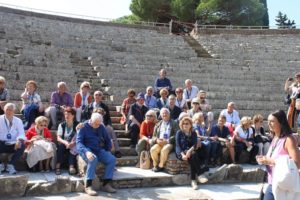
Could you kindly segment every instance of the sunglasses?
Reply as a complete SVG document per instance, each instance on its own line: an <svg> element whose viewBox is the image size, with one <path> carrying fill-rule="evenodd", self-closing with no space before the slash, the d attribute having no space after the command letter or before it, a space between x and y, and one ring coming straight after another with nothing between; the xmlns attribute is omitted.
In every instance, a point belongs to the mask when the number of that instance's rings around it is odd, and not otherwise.
<svg viewBox="0 0 300 200"><path fill-rule="evenodd" d="M146 117L154 117L151 115L146 115Z"/></svg>
<svg viewBox="0 0 300 200"><path fill-rule="evenodd" d="M175 93L182 93L182 91L175 91Z"/></svg>
<svg viewBox="0 0 300 200"><path fill-rule="evenodd" d="M190 125L190 123L182 123L182 125Z"/></svg>
<svg viewBox="0 0 300 200"><path fill-rule="evenodd" d="M40 124L39 126L43 127L47 127L47 124Z"/></svg>

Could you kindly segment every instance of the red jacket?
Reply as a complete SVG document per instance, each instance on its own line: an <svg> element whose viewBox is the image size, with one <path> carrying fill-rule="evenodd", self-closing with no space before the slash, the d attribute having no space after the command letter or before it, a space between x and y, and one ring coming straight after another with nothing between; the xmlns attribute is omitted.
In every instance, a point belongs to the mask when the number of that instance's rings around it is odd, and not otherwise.
<svg viewBox="0 0 300 200"><path fill-rule="evenodd" d="M74 103L74 107L78 108L81 107L82 99L80 92L78 92L75 94ZM89 105L92 101L92 97L93 96L89 95L87 101L88 99L88 103Z"/></svg>
<svg viewBox="0 0 300 200"><path fill-rule="evenodd" d="M31 126L31 128L27 130L26 135L26 136L28 140L28 141L32 139L31 138L37 135L37 133L34 125L32 128ZM51 139L52 142L53 140L51 133L48 128L44 128L44 132L43 136L44 138L48 138ZM28 145L29 143L30 142L25 143Z"/></svg>

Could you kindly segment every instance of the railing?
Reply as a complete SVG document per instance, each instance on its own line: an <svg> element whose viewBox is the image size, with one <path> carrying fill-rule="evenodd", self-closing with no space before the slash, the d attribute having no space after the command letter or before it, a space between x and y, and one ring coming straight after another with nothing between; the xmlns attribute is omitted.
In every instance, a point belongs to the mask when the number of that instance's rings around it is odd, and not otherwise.
<svg viewBox="0 0 300 200"><path fill-rule="evenodd" d="M76 14L60 12L32 8L14 5L2 3L0 1L0 6L26 11L39 13L53 15L65 17L75 18L89 20L107 22L113 22L114 20L115 19L91 16ZM158 26L169 27L169 23L150 22L142 21L132 21L131 24L146 26L150 26L153 27Z"/></svg>
<svg viewBox="0 0 300 200"><path fill-rule="evenodd" d="M280 26L282 27L274 26L244 26L226 25L202 25L195 23L195 25L197 28L198 29L223 29L236 30L240 29L247 30L255 30L272 29L299 29L300 27L299 25L294 25L293 27L287 26Z"/></svg>

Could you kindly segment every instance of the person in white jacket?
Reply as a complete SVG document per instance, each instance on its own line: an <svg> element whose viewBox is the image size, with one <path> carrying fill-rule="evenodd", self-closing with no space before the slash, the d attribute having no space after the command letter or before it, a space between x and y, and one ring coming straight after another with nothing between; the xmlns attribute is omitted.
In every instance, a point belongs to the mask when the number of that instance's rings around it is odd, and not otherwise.
<svg viewBox="0 0 300 200"><path fill-rule="evenodd" d="M273 134L273 139L268 152L266 156L257 156L257 160L259 164L266 165L268 174L268 186L265 192L264 196L264 200L272 200L277 199L274 194L275 189L273 180L275 176L273 172L274 172L274 167L278 165L278 162L276 162L280 157L284 156L288 157L294 161L298 169L300 168L300 153L297 147L298 146L296 140L292 135L292 131L288 123L286 115L284 111L280 110L271 113L268 117L268 123L271 134ZM278 173L284 173L283 171ZM284 200L283 198L279 200Z"/></svg>

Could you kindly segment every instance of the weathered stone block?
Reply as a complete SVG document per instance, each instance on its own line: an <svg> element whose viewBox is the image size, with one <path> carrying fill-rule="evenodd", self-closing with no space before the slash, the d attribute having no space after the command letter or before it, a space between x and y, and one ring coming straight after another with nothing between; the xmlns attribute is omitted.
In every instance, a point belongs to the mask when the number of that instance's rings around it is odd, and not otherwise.
<svg viewBox="0 0 300 200"><path fill-rule="evenodd" d="M15 176L6 176L0 177L0 198L5 197L20 197L24 195L26 190L28 179L28 177L24 175L17 175Z"/></svg>
<svg viewBox="0 0 300 200"><path fill-rule="evenodd" d="M240 165L232 164L231 164L226 168L228 168L227 175L225 178L226 180L235 181L241 181L242 177L243 169Z"/></svg>

